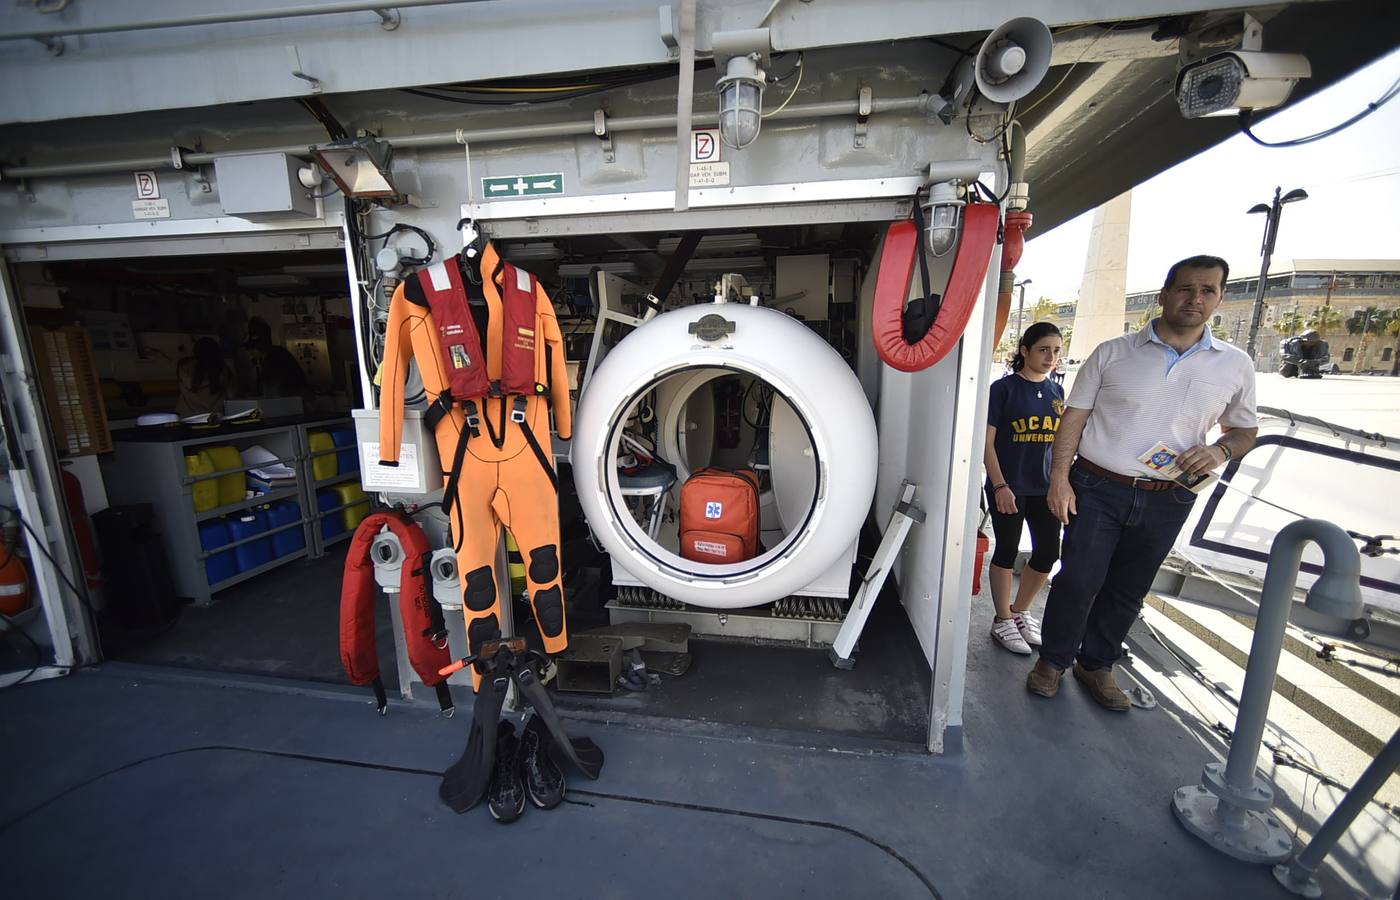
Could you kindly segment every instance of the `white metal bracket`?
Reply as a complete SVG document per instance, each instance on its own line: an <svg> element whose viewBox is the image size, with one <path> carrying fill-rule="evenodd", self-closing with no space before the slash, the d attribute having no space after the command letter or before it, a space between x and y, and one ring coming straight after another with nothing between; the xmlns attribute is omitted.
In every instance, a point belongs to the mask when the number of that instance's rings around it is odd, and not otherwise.
<svg viewBox="0 0 1400 900"><path fill-rule="evenodd" d="M306 81L311 85L312 93L320 93L322 89L322 83L319 79L304 72L296 45L290 44L286 47L291 73L298 78Z"/></svg>
<svg viewBox="0 0 1400 900"><path fill-rule="evenodd" d="M178 171L189 169L192 179L202 193L209 193L213 190L205 167L197 165L190 166L184 158L185 153L202 152L202 147L197 146L193 151L173 144L170 149L171 163L173 168Z"/></svg>
<svg viewBox="0 0 1400 900"><path fill-rule="evenodd" d="M393 31L399 28L401 23L401 15L398 9L394 8L377 8L372 11L380 17L382 28L386 31Z"/></svg>
<svg viewBox="0 0 1400 900"><path fill-rule="evenodd" d="M604 109L596 109L594 113L594 133L600 140L605 162L610 163L615 162L615 152L612 140L607 128L606 115Z"/></svg>
<svg viewBox="0 0 1400 900"><path fill-rule="evenodd" d="M873 108L873 92L870 86L863 86L859 89L858 108L854 137L854 147L858 149L865 147L868 133L868 120Z"/></svg>
<svg viewBox="0 0 1400 900"><path fill-rule="evenodd" d="M854 648L886 579L894 564L913 524L925 521L926 513L913 503L917 486L905 479L901 485L900 494L883 537L829 653L832 664L839 669L852 669L855 663L853 656Z"/></svg>

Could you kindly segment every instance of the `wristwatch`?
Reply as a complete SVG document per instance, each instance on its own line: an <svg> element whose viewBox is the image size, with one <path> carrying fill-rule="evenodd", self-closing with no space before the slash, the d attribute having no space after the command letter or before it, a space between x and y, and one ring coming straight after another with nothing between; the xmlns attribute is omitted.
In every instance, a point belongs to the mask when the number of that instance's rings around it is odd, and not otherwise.
<svg viewBox="0 0 1400 900"><path fill-rule="evenodd" d="M1233 454L1229 446L1223 443L1217 443L1213 445L1223 451L1225 455L1225 464L1229 464L1233 458Z"/></svg>

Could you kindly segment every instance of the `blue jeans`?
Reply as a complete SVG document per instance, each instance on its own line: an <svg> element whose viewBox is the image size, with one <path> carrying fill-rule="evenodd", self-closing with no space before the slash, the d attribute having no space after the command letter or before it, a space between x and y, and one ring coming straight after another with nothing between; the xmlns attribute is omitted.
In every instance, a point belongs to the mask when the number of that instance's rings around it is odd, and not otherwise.
<svg viewBox="0 0 1400 900"><path fill-rule="evenodd" d="M1190 512L1196 495L1182 486L1160 491L1144 491L1074 468L1068 477L1076 495L1077 512L1065 529L1060 570L1053 581L1042 624L1041 659L1061 669L1068 668L1076 659L1089 670L1111 668L1121 655L1121 644L1141 609L1144 598Z"/></svg>

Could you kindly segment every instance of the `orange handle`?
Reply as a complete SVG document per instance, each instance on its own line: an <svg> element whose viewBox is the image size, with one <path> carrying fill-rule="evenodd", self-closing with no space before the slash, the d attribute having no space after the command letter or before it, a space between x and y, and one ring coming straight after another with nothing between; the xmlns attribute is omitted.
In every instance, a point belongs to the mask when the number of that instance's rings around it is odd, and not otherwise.
<svg viewBox="0 0 1400 900"><path fill-rule="evenodd" d="M457 660L446 666L439 669L438 673L445 677L449 676L461 670L471 663L468 658L463 658Z"/></svg>

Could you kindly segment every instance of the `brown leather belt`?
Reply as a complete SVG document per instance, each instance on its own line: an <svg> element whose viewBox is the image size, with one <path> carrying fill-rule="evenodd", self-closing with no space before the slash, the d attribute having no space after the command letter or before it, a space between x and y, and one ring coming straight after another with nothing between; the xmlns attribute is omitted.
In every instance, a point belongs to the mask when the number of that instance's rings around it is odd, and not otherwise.
<svg viewBox="0 0 1400 900"><path fill-rule="evenodd" d="M1078 457L1073 466L1088 473L1106 478L1112 481L1142 490L1151 491L1162 491L1177 485L1175 481L1129 476L1108 470L1089 461L1082 457Z"/></svg>

